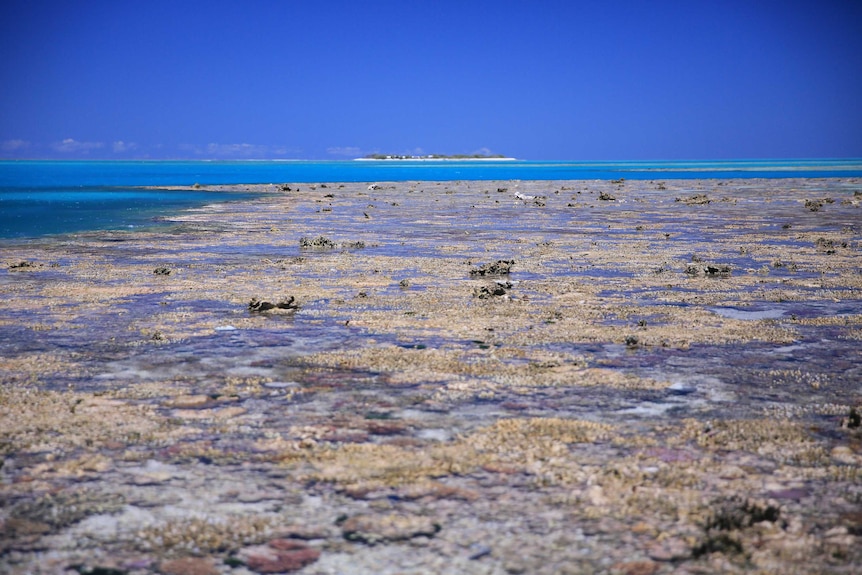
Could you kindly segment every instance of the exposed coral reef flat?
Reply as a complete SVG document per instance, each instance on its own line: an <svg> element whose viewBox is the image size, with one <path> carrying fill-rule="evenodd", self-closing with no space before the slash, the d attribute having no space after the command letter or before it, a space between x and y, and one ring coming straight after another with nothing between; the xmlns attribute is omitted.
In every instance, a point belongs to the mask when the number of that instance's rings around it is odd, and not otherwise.
<svg viewBox="0 0 862 575"><path fill-rule="evenodd" d="M860 573L862 557L862 181L846 179L424 182L242 186L267 196L187 211L151 231L96 232L0 244L0 573L137 574L157 573L468 574Z"/></svg>

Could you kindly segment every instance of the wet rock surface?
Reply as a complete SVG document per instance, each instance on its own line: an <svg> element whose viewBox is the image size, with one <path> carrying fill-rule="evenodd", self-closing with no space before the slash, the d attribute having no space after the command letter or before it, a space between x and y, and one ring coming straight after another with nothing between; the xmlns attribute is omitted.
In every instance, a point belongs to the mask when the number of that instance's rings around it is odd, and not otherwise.
<svg viewBox="0 0 862 575"><path fill-rule="evenodd" d="M350 541L357 541L373 545L378 543L407 540L417 537L432 537L442 528L430 518L407 515L376 515L358 515L347 519L341 523L344 538Z"/></svg>
<svg viewBox="0 0 862 575"><path fill-rule="evenodd" d="M268 301L264 301L257 298L252 298L247 306L250 312L264 312L278 310L284 311L295 310L299 308L299 304L294 296L288 296L275 303Z"/></svg>
<svg viewBox="0 0 862 575"><path fill-rule="evenodd" d="M306 544L301 542L287 539L276 539L263 546L250 547L240 550L238 555L251 571L264 574L294 572L318 560L321 551L310 547Z"/></svg>
<svg viewBox="0 0 862 575"><path fill-rule="evenodd" d="M500 276L509 274L514 264L514 260L499 260L493 263L485 264L470 270L470 275L474 277L489 276Z"/></svg>
<svg viewBox="0 0 862 575"><path fill-rule="evenodd" d="M268 186L278 193L246 202L215 205L176 215L174 228L134 232L103 232L0 244L0 573L310 573L848 573L860 572L862 527L862 275L859 271L862 181L810 180L327 183Z"/></svg>

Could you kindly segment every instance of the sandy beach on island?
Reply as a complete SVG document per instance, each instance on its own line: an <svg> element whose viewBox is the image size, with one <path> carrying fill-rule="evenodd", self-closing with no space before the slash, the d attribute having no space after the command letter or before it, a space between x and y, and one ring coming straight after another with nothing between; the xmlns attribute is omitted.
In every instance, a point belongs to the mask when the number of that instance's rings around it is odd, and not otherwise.
<svg viewBox="0 0 862 575"><path fill-rule="evenodd" d="M232 188L268 193L257 199L191 209L146 232L99 231L0 244L0 573L199 574L480 574L859 573L862 565L862 179L385 182L251 185Z"/></svg>
<svg viewBox="0 0 862 575"><path fill-rule="evenodd" d="M372 157L354 158L354 161L374 161L419 162L429 161L434 162L510 162L517 161L517 158L500 156L501 157L481 157L465 156L461 157L443 156L386 156L384 157Z"/></svg>

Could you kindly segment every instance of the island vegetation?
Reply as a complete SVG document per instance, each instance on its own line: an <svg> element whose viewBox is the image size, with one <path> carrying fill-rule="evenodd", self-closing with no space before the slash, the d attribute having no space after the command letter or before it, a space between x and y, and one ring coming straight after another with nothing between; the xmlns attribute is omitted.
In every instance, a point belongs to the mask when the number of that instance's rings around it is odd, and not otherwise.
<svg viewBox="0 0 862 575"><path fill-rule="evenodd" d="M459 160L508 159L508 157L501 154L494 154L490 155L484 154L452 154L454 155L442 154L411 155L387 154L376 153L367 155L361 159L374 160L426 160L430 159L435 160Z"/></svg>

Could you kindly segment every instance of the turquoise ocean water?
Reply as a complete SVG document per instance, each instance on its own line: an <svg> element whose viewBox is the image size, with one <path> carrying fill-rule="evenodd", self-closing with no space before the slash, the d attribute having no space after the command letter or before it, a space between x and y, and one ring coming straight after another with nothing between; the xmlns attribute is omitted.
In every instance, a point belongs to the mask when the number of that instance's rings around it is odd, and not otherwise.
<svg viewBox="0 0 862 575"><path fill-rule="evenodd" d="M157 217L205 203L243 199L244 194L193 190L186 191L147 189L141 187L205 184L252 184L267 183L482 180L551 180L640 179L644 180L718 178L862 177L862 159L845 160L760 160L655 162L477 161L0 161L0 238L25 238L95 229L131 229L153 225Z"/></svg>

